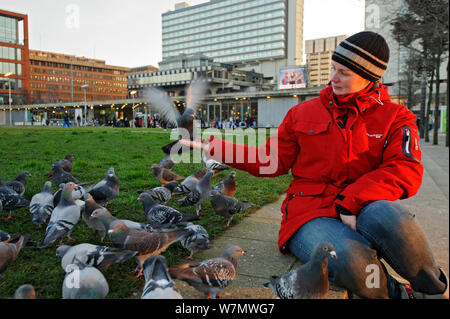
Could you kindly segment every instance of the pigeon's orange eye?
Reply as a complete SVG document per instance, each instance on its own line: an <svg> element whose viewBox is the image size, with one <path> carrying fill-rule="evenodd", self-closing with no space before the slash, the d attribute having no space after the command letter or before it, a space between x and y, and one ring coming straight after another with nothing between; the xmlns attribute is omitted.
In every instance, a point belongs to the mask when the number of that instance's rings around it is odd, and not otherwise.
<svg viewBox="0 0 450 319"><path fill-rule="evenodd" d="M323 247L323 250L326 251L329 249L327 247Z"/></svg>

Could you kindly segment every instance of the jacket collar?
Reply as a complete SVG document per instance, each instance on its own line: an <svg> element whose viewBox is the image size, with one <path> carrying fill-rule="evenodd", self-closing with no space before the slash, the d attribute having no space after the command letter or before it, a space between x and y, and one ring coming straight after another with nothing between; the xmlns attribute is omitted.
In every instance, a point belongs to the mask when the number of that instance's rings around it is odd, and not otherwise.
<svg viewBox="0 0 450 319"><path fill-rule="evenodd" d="M322 102L326 107L331 108L335 107L340 108L351 108L356 107L360 112L364 112L368 109L376 105L383 104L390 101L387 87L380 83L376 83L370 85L366 88L358 92L342 96L338 96L334 95L331 84L326 87L320 91L319 95Z"/></svg>

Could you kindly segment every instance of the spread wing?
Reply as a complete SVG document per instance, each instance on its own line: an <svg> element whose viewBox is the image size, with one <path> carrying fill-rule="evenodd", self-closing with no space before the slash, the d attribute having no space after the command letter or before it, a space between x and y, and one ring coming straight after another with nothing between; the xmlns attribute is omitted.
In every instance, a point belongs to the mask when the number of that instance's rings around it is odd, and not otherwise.
<svg viewBox="0 0 450 319"><path fill-rule="evenodd" d="M150 87L145 90L144 93L145 98L149 101L152 108L160 114L162 118L163 118L170 123L175 126L177 126L177 119L181 116L179 112L171 100L169 96L162 91L156 88Z"/></svg>
<svg viewBox="0 0 450 319"><path fill-rule="evenodd" d="M201 78L194 81L192 81L187 90L186 99L186 107L192 109L196 111L200 103L203 99L207 90L207 82L203 79Z"/></svg>

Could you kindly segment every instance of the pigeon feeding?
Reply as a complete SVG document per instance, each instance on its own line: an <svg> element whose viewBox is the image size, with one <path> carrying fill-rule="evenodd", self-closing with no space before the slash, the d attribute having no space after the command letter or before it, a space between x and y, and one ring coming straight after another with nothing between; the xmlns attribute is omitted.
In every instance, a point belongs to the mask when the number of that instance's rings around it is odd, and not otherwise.
<svg viewBox="0 0 450 319"><path fill-rule="evenodd" d="M194 190L196 186L200 181L206 173L209 170L205 167L193 174L189 176L185 179L177 186L174 189L173 194L176 195L180 195L187 194Z"/></svg>
<svg viewBox="0 0 450 319"><path fill-rule="evenodd" d="M179 291L172 280L168 271L168 266L167 261L164 256L160 255L155 255L147 258L144 263L143 268L144 277L146 282L140 299L183 299Z"/></svg>
<svg viewBox="0 0 450 319"><path fill-rule="evenodd" d="M105 214L105 210L97 209L92 214L93 217L98 218L104 223L106 229L108 229L108 235L115 247L122 249L136 251L139 253L135 256L138 262L139 273L138 273L137 277L141 276L145 259L152 255L159 254L164 251L172 244L180 240L182 237L192 233L192 231L188 229L181 229L158 231L149 232L141 229L135 229L127 227L125 223L117 219L111 218L111 215Z"/></svg>
<svg viewBox="0 0 450 319"><path fill-rule="evenodd" d="M226 227L229 227L232 219L234 215L246 209L255 206L248 202L238 200L235 198L224 195L216 191L211 191L211 204L215 212L220 215L227 220Z"/></svg>
<svg viewBox="0 0 450 319"><path fill-rule="evenodd" d="M80 219L81 209L75 202L72 197L72 191L78 186L70 181L69 183L65 184L62 193L61 199L58 205L54 208L47 227L45 236L42 241L37 247L40 248L45 248L50 246L58 239L62 241L62 237L67 236L70 240L74 240L70 236L73 229Z"/></svg>
<svg viewBox="0 0 450 319"><path fill-rule="evenodd" d="M76 261L70 265L70 271L66 272L62 287L62 299L104 299L107 295L109 291L109 285L102 273L96 268L85 264L78 260L74 260Z"/></svg>
<svg viewBox="0 0 450 319"><path fill-rule="evenodd" d="M211 190L210 183L213 172L212 170L208 170L208 171L202 179L196 186L194 190L189 193L185 198L178 200L181 204L181 206L187 206L194 205L197 215L199 215L201 208L201 204L208 200L210 197Z"/></svg>
<svg viewBox="0 0 450 319"><path fill-rule="evenodd" d="M138 191L138 195L144 192L148 193L156 203L164 205L170 200L175 187L179 186L179 182L174 181L162 186L156 187L150 190Z"/></svg>
<svg viewBox="0 0 450 319"><path fill-rule="evenodd" d="M121 263L135 256L137 252L135 251L125 250L103 246L99 246L87 243L84 243L73 246L61 245L56 250L56 255L61 258L61 266L66 272L67 267L75 262L75 260L79 260L88 266L96 267L100 270L105 270L113 263Z"/></svg>
<svg viewBox="0 0 450 319"><path fill-rule="evenodd" d="M200 225L196 225L192 223L186 223L186 229L190 229L194 232L191 235L183 237L180 241L181 245L186 249L190 251L190 255L185 258L187 259L192 259L194 253L202 250L206 250L210 248L209 243L209 236L205 228Z"/></svg>
<svg viewBox="0 0 450 319"><path fill-rule="evenodd" d="M182 280L186 282L197 290L206 294L207 294L207 298L215 299L218 293L231 284L234 279L236 274L237 262L239 257L245 255L245 252L238 246L231 246L222 257L218 257L210 259L197 263L189 264L185 264L169 268L169 272L172 278Z"/></svg>
<svg viewBox="0 0 450 319"><path fill-rule="evenodd" d="M61 166L62 169L66 172L71 173L73 165L73 163L74 155L70 154L67 154L64 159L57 161ZM50 172L46 174L46 177L52 177L53 173L53 171Z"/></svg>
<svg viewBox="0 0 450 319"><path fill-rule="evenodd" d="M171 207L159 204L147 193L143 191L139 196L137 200L142 202L143 207L147 221L153 226L165 226L176 225L180 222L185 221L199 220L199 216L190 214L184 214L175 209Z"/></svg>
<svg viewBox="0 0 450 319"><path fill-rule="evenodd" d="M156 178L161 184L163 186L171 182L185 179L185 177L178 175L170 170L165 168L161 168L158 164L152 164L151 168L153 169L153 174Z"/></svg>
<svg viewBox="0 0 450 319"><path fill-rule="evenodd" d="M216 190L224 195L231 197L233 197L236 192L236 185L235 180L236 172L234 171L233 170L225 180L221 181L212 187L212 190Z"/></svg>
<svg viewBox="0 0 450 319"><path fill-rule="evenodd" d="M35 290L33 286L29 284L23 284L25 285L21 285L15 292L13 299L36 299L36 297Z"/></svg>
<svg viewBox="0 0 450 319"><path fill-rule="evenodd" d="M51 215L54 208L54 196L52 193L51 181L44 182L44 186L41 192L34 195L31 200L29 208L30 212L32 215L32 223L38 225L44 224Z"/></svg>
<svg viewBox="0 0 450 319"><path fill-rule="evenodd" d="M28 236L21 235L12 238L6 242L0 242L0 278L4 274L8 267L16 260L18 255L20 251L26 244L28 240Z"/></svg>
<svg viewBox="0 0 450 319"><path fill-rule="evenodd" d="M179 135L179 139L162 147L163 152L166 154L170 154L171 150L178 142L178 140L182 138L188 138L191 140L195 138L194 125L195 116L197 109L207 90L207 82L202 78L201 78L191 82L189 86L186 90L186 106L182 115L180 113L175 105L166 93L153 87L148 88L145 92L145 95L151 104L166 121L170 124L177 127ZM181 153L182 149L181 145L177 145L179 149L178 153ZM189 137L185 136L189 133Z"/></svg>
<svg viewBox="0 0 450 319"><path fill-rule="evenodd" d="M6 217L6 219L10 219L12 218L11 211L15 209L24 208L28 208L30 204L30 201L26 199L21 196L11 188L2 183L0 178L0 200L2 203L2 209L6 211L8 211L8 217Z"/></svg>
<svg viewBox="0 0 450 319"><path fill-rule="evenodd" d="M114 170L114 168L109 168L106 177L101 181L91 188L86 191L91 194L94 200L101 205L107 204L106 203L119 195L119 182Z"/></svg>
<svg viewBox="0 0 450 319"><path fill-rule="evenodd" d="M80 181L69 173L63 170L61 164L58 162L54 162L52 165L52 180L54 184L59 186L60 184L64 184L70 182L77 184L80 184Z"/></svg>
<svg viewBox="0 0 450 319"><path fill-rule="evenodd" d="M29 177L33 177L32 176L28 171L23 171L17 176L15 180L10 181L7 183L5 185L11 188L17 193L21 196L23 196L25 192L26 188L27 180L25 180Z"/></svg>
<svg viewBox="0 0 450 319"><path fill-rule="evenodd" d="M321 299L325 298L329 289L328 270L328 257L337 258L334 248L330 243L324 242L320 242L315 247L312 253L309 261L298 268L291 271L281 276L272 276L269 283L263 285L270 288L282 299Z"/></svg>
<svg viewBox="0 0 450 319"><path fill-rule="evenodd" d="M229 168L229 167L211 158L208 158L204 156L201 157L202 162L209 171L209 169L213 170L213 178L219 173L224 170L230 169Z"/></svg>

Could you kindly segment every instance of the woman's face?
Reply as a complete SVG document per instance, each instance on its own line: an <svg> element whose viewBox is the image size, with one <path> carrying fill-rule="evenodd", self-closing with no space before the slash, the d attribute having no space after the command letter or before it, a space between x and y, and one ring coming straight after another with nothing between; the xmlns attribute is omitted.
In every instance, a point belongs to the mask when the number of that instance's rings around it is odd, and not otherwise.
<svg viewBox="0 0 450 319"><path fill-rule="evenodd" d="M344 95L354 93L360 91L368 86L370 82L369 80L363 78L349 69L343 65L332 60L331 75L330 79L333 91L337 95Z"/></svg>

